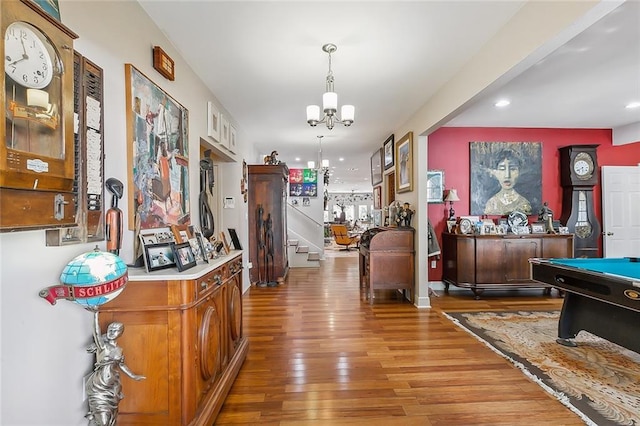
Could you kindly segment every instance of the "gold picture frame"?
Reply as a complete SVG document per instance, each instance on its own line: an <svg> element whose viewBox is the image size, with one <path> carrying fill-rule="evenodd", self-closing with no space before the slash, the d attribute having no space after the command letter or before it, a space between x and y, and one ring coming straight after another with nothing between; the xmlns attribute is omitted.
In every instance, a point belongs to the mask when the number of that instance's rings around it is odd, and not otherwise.
<svg viewBox="0 0 640 426"><path fill-rule="evenodd" d="M128 195L129 199L128 218L129 229L142 229L190 223L189 189L188 110L131 64L125 64L127 141Z"/></svg>
<svg viewBox="0 0 640 426"><path fill-rule="evenodd" d="M398 140L395 147L396 175L396 193L409 192L413 190L413 132L409 132Z"/></svg>

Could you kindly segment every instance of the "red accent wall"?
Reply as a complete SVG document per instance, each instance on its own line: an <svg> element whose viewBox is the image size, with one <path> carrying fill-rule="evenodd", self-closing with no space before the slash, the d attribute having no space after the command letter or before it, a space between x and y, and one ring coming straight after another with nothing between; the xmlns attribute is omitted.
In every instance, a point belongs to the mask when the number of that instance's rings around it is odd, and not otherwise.
<svg viewBox="0 0 640 426"><path fill-rule="evenodd" d="M618 146L612 146L612 131L608 129L560 129L538 128L466 128L443 127L428 136L428 169L444 170L445 189L456 188L460 200L453 205L456 216L469 215L470 203L469 142L542 142L542 201L547 201L554 214L554 218L559 218L562 210L562 189L560 185L559 148L564 146L580 144L599 144L597 151L598 165L634 166L640 164L640 142ZM449 204L428 204L428 216L440 242L442 233L446 230L446 222L449 208ZM429 281L438 281L442 279L442 260L436 262L436 268L432 268L429 261ZM602 223L600 196L600 183L594 187L595 210L598 220ZM529 218L537 218L537 214Z"/></svg>

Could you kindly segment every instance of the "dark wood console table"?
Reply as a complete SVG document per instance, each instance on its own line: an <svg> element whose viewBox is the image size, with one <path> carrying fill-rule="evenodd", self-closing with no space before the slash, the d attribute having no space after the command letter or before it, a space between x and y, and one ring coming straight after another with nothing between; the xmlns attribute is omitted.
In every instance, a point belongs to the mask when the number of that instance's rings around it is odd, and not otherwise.
<svg viewBox="0 0 640 426"><path fill-rule="evenodd" d="M443 260L443 281L447 292L450 285L470 289L478 300L484 289L516 287L523 287L544 288L548 292L550 287L539 282L532 280L529 262L529 258L570 258L574 257L573 235L547 234L505 235L468 235L444 233L442 246Z"/></svg>
<svg viewBox="0 0 640 426"><path fill-rule="evenodd" d="M359 264L360 286L368 290L369 303L373 303L375 289L401 289L413 292L415 271L414 262L415 251L414 246L414 229L407 227L380 227L367 230L361 236L359 250Z"/></svg>

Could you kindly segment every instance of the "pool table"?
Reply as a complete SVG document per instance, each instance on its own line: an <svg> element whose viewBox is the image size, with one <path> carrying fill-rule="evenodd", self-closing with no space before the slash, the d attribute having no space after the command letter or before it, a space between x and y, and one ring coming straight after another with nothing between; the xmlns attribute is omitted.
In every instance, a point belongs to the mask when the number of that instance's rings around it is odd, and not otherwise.
<svg viewBox="0 0 640 426"><path fill-rule="evenodd" d="M640 353L640 335L637 328L640 323L640 261L635 257L619 258L530 259L532 279L566 291L558 327L558 343L569 346L576 346L573 340L580 330L585 330L636 352Z"/></svg>

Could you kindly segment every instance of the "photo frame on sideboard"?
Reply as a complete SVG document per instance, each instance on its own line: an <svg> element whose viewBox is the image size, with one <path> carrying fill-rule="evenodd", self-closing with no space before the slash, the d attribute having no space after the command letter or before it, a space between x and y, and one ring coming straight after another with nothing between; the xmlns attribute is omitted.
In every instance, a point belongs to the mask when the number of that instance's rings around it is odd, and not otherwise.
<svg viewBox="0 0 640 426"><path fill-rule="evenodd" d="M159 243L155 244L149 244L144 246L144 259L147 272L151 272L164 269L175 267L176 265L175 259L172 247L175 243Z"/></svg>
<svg viewBox="0 0 640 426"><path fill-rule="evenodd" d="M228 231L230 235L233 246L235 250L242 250L242 247L236 231L234 228L228 228Z"/></svg>
<svg viewBox="0 0 640 426"><path fill-rule="evenodd" d="M179 272L192 268L196 265L196 259L190 244L189 242L184 242L186 243L175 244L172 246L175 262Z"/></svg>
<svg viewBox="0 0 640 426"><path fill-rule="evenodd" d="M230 246L226 237L226 235L224 232L220 232L220 239L223 244L224 250L225 250L225 254L229 254L231 250Z"/></svg>

